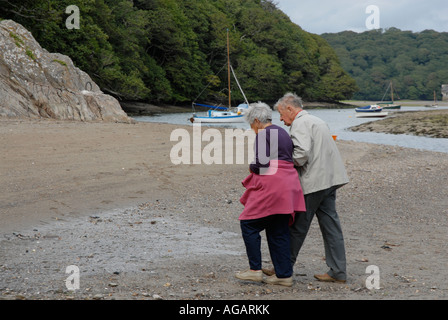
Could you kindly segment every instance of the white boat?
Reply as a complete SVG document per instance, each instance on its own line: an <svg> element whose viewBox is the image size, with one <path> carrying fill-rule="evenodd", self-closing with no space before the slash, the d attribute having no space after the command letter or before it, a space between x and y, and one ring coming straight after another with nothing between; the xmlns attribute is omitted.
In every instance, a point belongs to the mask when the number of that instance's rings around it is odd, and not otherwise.
<svg viewBox="0 0 448 320"><path fill-rule="evenodd" d="M365 106L359 107L355 109L357 118L378 117L386 117L388 114L388 112L383 112L383 110L382 106L375 104L371 105Z"/></svg>
<svg viewBox="0 0 448 320"><path fill-rule="evenodd" d="M189 120L193 123L231 123L244 122L244 112L248 109L249 103L240 85L233 69L230 63L229 52L229 30L227 30L227 58L228 80L228 107L217 106L213 106L192 102L193 111L193 115ZM236 108L232 108L231 103L231 93L230 82L231 78L230 75L231 71L232 73L245 101L245 104L239 104ZM208 112L203 116L198 116L195 110L195 106L205 107L209 108Z"/></svg>
<svg viewBox="0 0 448 320"><path fill-rule="evenodd" d="M380 106L376 104L374 104L370 105L361 107L355 108L355 112L360 113L378 113L382 112L383 108Z"/></svg>
<svg viewBox="0 0 448 320"><path fill-rule="evenodd" d="M202 123L237 123L244 122L244 111L248 108L248 104L242 104L237 107L236 113L235 111L227 111L209 110L205 116L198 116L194 113L193 116L190 120L191 122Z"/></svg>

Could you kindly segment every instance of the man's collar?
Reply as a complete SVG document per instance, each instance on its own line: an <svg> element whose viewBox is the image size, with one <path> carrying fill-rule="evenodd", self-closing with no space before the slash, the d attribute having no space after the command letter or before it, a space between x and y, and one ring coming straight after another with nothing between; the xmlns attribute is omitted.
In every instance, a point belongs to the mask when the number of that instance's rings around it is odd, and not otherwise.
<svg viewBox="0 0 448 320"><path fill-rule="evenodd" d="M307 111L302 109L302 110L297 113L294 119L296 119L304 115L308 114L308 113Z"/></svg>

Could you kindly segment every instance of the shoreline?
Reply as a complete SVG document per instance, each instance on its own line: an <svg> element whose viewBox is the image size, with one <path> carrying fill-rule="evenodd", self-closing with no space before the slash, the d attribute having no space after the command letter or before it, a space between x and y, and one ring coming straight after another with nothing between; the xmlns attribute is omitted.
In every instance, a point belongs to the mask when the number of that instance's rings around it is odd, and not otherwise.
<svg viewBox="0 0 448 320"><path fill-rule="evenodd" d="M163 299L243 299L247 300L296 299L446 299L448 283L441 271L445 268L448 192L446 181L447 154L398 147L343 141L336 142L344 160L351 182L339 190L337 203L346 242L349 279L346 285L317 282L312 275L326 271L323 246L317 220L313 221L309 234L294 271L294 285L290 288L241 282L234 278L234 273L248 267L237 218L242 209L239 199L244 190L240 183L247 175L247 164L223 165L172 165L169 156L171 147L170 134L174 128L184 128L191 133L191 127L152 123L120 124L46 120L1 120L0 135L2 190L0 197L1 210L0 281L0 299L142 299L146 300ZM80 270L81 288L74 292L67 290L65 267L76 264ZM369 290L365 287L366 269L368 265L377 265L381 273L380 290ZM264 236L262 242L264 267L271 266Z"/></svg>
<svg viewBox="0 0 448 320"><path fill-rule="evenodd" d="M434 110L419 111L409 111L391 112L391 115L383 119L367 122L357 126L349 128L351 131L360 132L374 132L396 134L410 134L420 136L425 136L433 138L448 138L448 109L442 109Z"/></svg>
<svg viewBox="0 0 448 320"><path fill-rule="evenodd" d="M120 101L120 104L124 111L130 116L151 116L156 114L173 113L181 113L183 112L188 113L193 111L191 105L182 105L176 106L167 104L159 105L144 102L134 101ZM305 109L336 108L334 109L349 108L355 108L359 106L367 105L377 103L374 101L366 101L344 100L337 102L307 101L303 102ZM421 106L432 103L432 101L421 101L401 100L403 106ZM448 106L448 101L443 101L439 102L439 106ZM275 103L269 103L272 107Z"/></svg>
<svg viewBox="0 0 448 320"><path fill-rule="evenodd" d="M417 106L421 107L422 106L429 105L433 104L433 101L425 100L399 100L394 102L401 105L401 106L405 106L410 107ZM379 101L371 100L344 100L343 103L350 104L356 106L356 107L361 106L373 104L377 104L378 102ZM441 106L448 106L448 101L438 101L438 105Z"/></svg>
<svg viewBox="0 0 448 320"><path fill-rule="evenodd" d="M157 114L174 113L192 113L192 105L181 105L177 106L171 105L156 105L149 103L134 101L120 101L120 104L123 110L130 116L152 116ZM328 108L332 109L345 108L354 108L357 106L355 105L343 102L333 102L335 103L326 102L314 101L316 102L303 101L304 108L309 109L313 109ZM271 107L272 107L274 103L271 103ZM204 112L206 109L204 107Z"/></svg>

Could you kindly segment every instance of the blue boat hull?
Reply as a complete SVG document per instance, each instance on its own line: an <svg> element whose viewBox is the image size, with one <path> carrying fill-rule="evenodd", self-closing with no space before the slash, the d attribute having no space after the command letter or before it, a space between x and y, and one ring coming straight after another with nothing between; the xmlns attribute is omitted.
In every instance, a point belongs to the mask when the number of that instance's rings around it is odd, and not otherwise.
<svg viewBox="0 0 448 320"><path fill-rule="evenodd" d="M376 112L382 112L382 107L381 107L377 105L369 105L367 106L355 108L355 111L358 112L367 112L371 113Z"/></svg>

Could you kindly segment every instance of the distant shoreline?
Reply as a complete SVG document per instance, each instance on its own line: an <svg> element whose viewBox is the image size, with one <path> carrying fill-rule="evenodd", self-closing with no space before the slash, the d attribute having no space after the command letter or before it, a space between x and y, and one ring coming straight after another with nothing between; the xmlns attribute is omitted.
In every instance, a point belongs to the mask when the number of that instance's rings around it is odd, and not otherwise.
<svg viewBox="0 0 448 320"><path fill-rule="evenodd" d="M177 105L179 106L165 104L157 105L149 103L134 101L119 101L124 111L130 116L152 116L157 114L174 113L183 113L181 112L189 113L193 111L191 105ZM337 109L354 108L361 106L377 103L377 101L367 101L346 100L338 102L306 101L303 103L305 109ZM398 103L404 106L422 106L433 103L431 101L415 100L400 100ZM448 101L438 102L439 106L448 106ZM275 103L268 103L272 107ZM203 111L207 111L204 107Z"/></svg>
<svg viewBox="0 0 448 320"><path fill-rule="evenodd" d="M425 100L399 100L397 101L393 102L402 106L411 107L430 105L433 104L433 101ZM340 102L350 105L357 106L362 106L366 105L375 104L379 102L380 101L358 100L345 100ZM448 106L448 101L438 101L438 105L441 106Z"/></svg>
<svg viewBox="0 0 448 320"><path fill-rule="evenodd" d="M130 116L151 116L156 114L175 113L181 113L183 112L188 113L193 111L191 105L181 105L177 106L171 105L155 105L150 103L129 101L120 101L120 104L123 110ZM352 104L343 102L331 102L309 101L304 101L303 103L305 109L316 109L320 108L331 109L354 108L357 106ZM274 103L268 103L273 107ZM205 111L208 110L205 108L200 108Z"/></svg>
<svg viewBox="0 0 448 320"><path fill-rule="evenodd" d="M448 110L427 108L429 110L408 112L400 111L399 112L389 111L390 115L385 119L377 120L369 122L350 128L350 130L360 132L372 132L396 134L408 134L438 138L448 138ZM122 102L122 109L130 116L152 116L157 114L178 113L188 113L192 112L191 106L180 106L164 105L158 106L141 102ZM311 109L354 108L357 106L367 105L375 103L371 101L354 101L351 100L338 103L318 102L304 102L304 109ZM432 104L428 101L419 101L403 100L399 102L402 106L411 107L420 107L425 105ZM448 102L439 102L439 106L448 106Z"/></svg>

